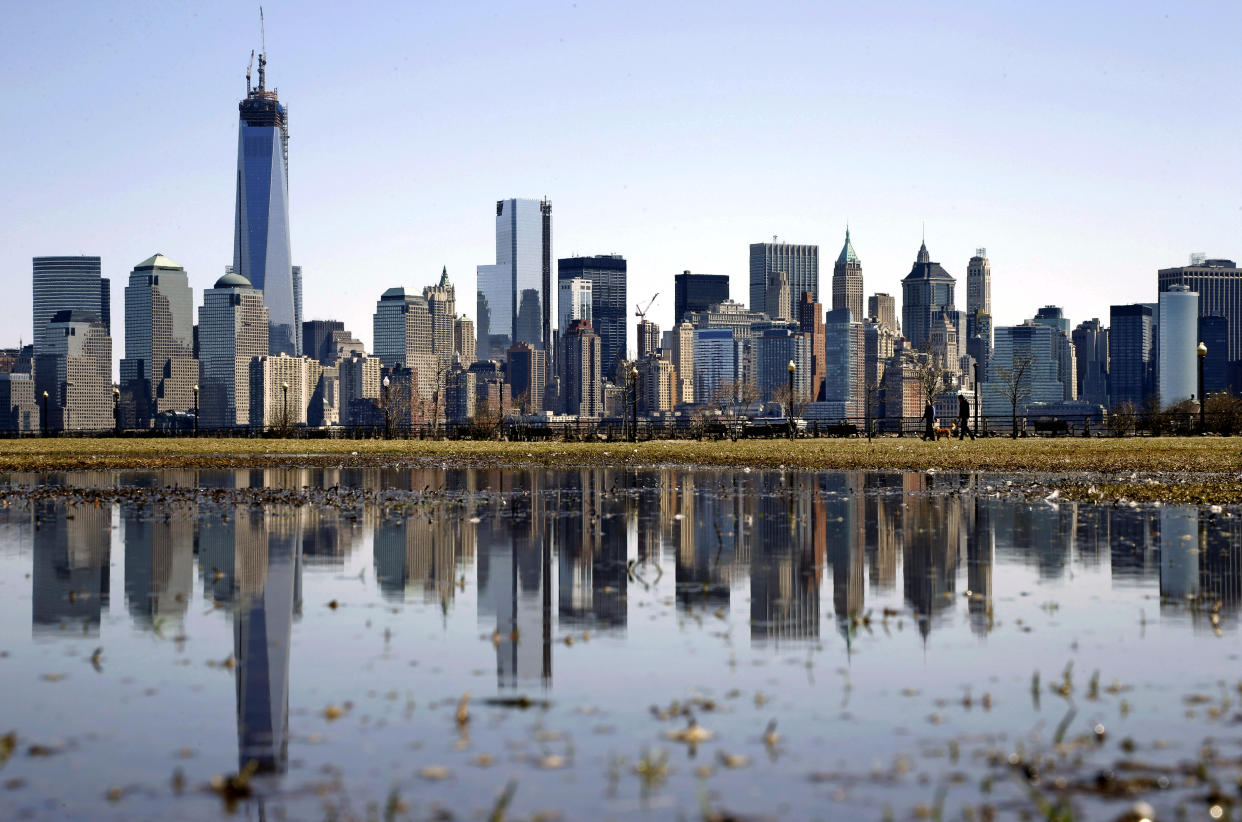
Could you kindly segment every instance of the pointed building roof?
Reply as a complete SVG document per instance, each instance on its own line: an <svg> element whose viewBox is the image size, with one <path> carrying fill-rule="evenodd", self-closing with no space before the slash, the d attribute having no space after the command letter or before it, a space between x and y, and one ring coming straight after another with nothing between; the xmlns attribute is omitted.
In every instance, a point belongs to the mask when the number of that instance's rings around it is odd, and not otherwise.
<svg viewBox="0 0 1242 822"><path fill-rule="evenodd" d="M136 265L135 270L163 269L168 270L182 270L182 267L159 252L152 256Z"/></svg>
<svg viewBox="0 0 1242 822"><path fill-rule="evenodd" d="M849 229L847 225L844 245L837 260L838 265L843 264L854 263L860 265L862 264L852 245Z"/></svg>
<svg viewBox="0 0 1242 822"><path fill-rule="evenodd" d="M918 280L938 280L950 282L956 282L955 278L938 263L931 260L924 241L920 247L917 258L909 274L905 277L903 281Z"/></svg>
<svg viewBox="0 0 1242 822"><path fill-rule="evenodd" d="M446 266L442 266L442 272L439 284L440 287L445 287L449 285L449 280L447 274L447 270Z"/></svg>
<svg viewBox="0 0 1242 822"><path fill-rule="evenodd" d="M926 263L930 262L930 256L925 244L924 240L920 247L917 258L917 262L922 263Z"/></svg>

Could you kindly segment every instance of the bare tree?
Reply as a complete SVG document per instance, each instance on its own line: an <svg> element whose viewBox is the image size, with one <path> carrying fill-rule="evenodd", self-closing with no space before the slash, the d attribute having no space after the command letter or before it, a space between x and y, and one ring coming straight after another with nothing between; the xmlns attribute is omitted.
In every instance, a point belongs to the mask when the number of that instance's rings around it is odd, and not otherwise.
<svg viewBox="0 0 1242 822"><path fill-rule="evenodd" d="M951 387L952 383L953 372L942 364L939 359L929 350L923 350L915 353L916 374L920 382L921 390L925 401L934 404L936 397Z"/></svg>
<svg viewBox="0 0 1242 822"><path fill-rule="evenodd" d="M1012 367L992 366L988 369L989 382L997 382L1000 392L1011 402L1012 417L1011 438L1018 438L1018 418L1017 409L1019 404L1029 398L1030 394L1029 382L1026 378L1035 360L1028 354L1013 356Z"/></svg>

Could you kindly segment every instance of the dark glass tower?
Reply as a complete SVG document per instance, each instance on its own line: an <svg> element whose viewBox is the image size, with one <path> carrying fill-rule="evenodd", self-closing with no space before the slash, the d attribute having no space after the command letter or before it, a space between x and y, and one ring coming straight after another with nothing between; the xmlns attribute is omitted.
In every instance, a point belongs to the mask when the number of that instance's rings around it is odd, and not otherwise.
<svg viewBox="0 0 1242 822"><path fill-rule="evenodd" d="M592 282L592 327L601 339L601 366L604 378L611 378L619 361L627 356L628 317L626 312L627 298L627 264L623 256L613 254L558 259L558 283L578 277ZM561 329L563 335L568 329Z"/></svg>
<svg viewBox="0 0 1242 822"><path fill-rule="evenodd" d="M729 299L729 275L703 274L693 274L689 270L675 276L675 295L674 328L683 321L687 312L706 310L712 306Z"/></svg>
<svg viewBox="0 0 1242 822"><path fill-rule="evenodd" d="M259 55L258 87L251 89L249 69L247 73L247 97L238 105L240 110L233 270L262 292L269 314L269 351L273 354L285 353L296 356L300 354L300 329L289 238L287 109L278 101L276 91L265 88L266 52Z"/></svg>

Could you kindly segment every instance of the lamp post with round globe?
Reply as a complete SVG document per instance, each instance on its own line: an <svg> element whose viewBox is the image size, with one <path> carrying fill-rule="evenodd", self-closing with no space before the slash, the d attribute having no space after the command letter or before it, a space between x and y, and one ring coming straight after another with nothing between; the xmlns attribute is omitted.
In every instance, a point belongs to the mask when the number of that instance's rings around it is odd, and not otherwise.
<svg viewBox="0 0 1242 822"><path fill-rule="evenodd" d="M796 363L791 359L788 363L787 367L788 375L788 410L789 435L790 439L794 439L796 434L796 430L794 418L794 379L797 368Z"/></svg>
<svg viewBox="0 0 1242 822"><path fill-rule="evenodd" d="M1201 341L1198 345L1197 349L1198 361L1198 378L1200 430L1201 435L1206 433L1205 420L1206 397L1204 389L1205 385L1204 370L1207 351L1207 347L1205 343Z"/></svg>

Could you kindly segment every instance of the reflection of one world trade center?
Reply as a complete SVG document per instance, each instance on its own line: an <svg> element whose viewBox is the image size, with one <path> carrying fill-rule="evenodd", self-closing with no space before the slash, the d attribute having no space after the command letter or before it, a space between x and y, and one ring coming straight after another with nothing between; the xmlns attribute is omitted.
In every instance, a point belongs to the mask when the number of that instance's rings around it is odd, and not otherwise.
<svg viewBox="0 0 1242 822"><path fill-rule="evenodd" d="M292 621L301 604L301 556L300 511L290 510L237 508L229 519L205 520L200 527L200 565L204 578L205 594L233 606L239 758L239 770L254 762L259 772L283 772L287 766L289 671Z"/></svg>
<svg viewBox="0 0 1242 822"><path fill-rule="evenodd" d="M501 688L514 687L536 680L546 686L550 684L552 673L551 640L551 539L539 481L531 472L489 472L479 486L508 494L511 501L506 505L494 501L477 528L478 554L477 562L478 610L480 621L487 615L494 615L498 683Z"/></svg>

